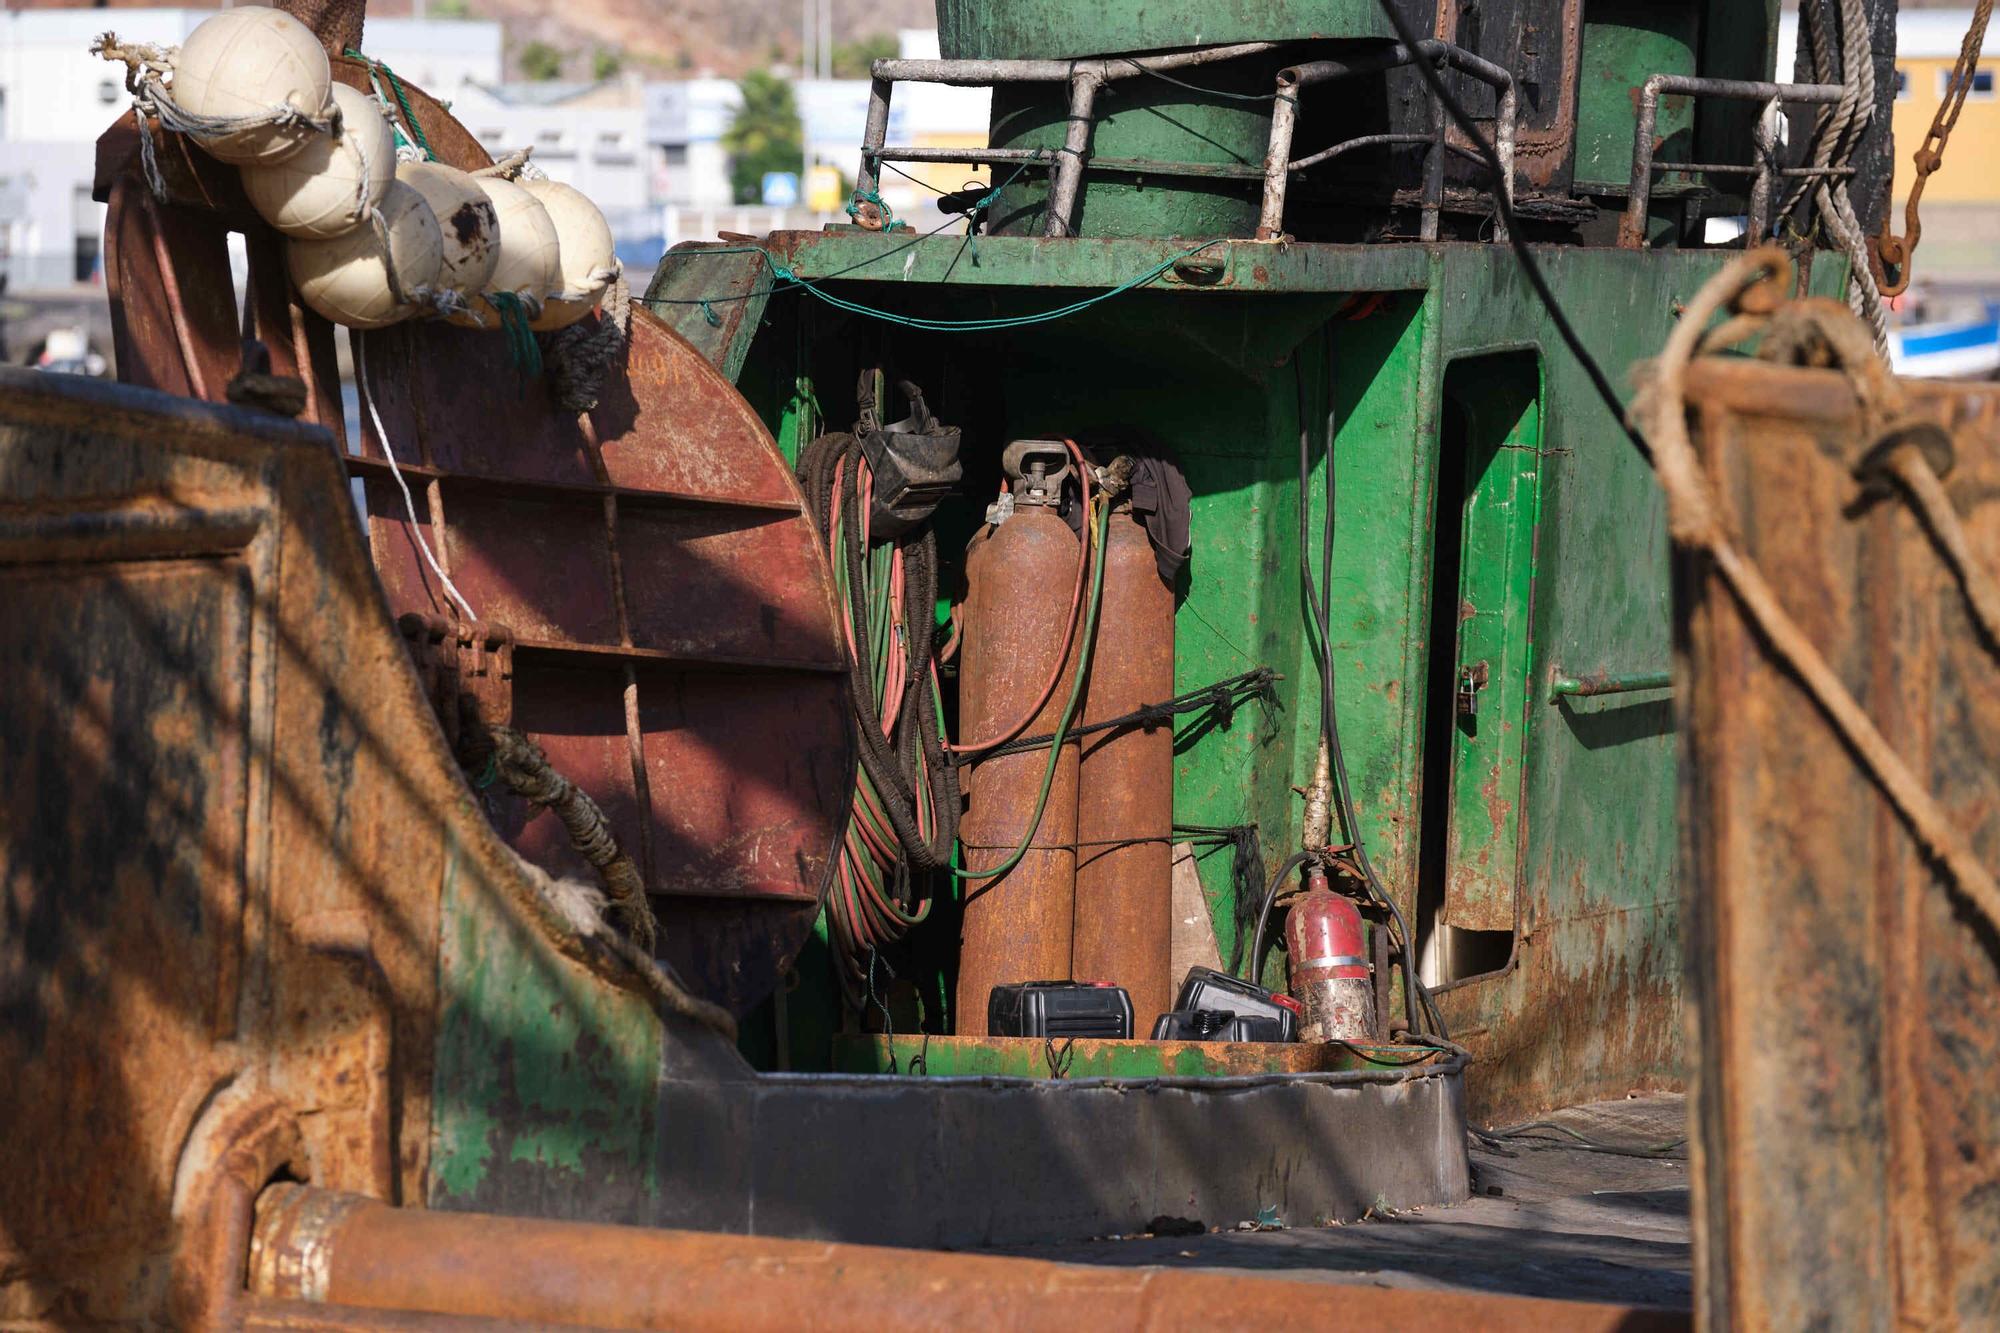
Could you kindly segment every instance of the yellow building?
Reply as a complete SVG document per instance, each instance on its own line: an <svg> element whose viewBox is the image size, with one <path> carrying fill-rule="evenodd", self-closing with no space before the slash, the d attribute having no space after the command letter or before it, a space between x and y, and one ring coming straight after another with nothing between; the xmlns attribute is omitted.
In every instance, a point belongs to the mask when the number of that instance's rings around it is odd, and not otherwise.
<svg viewBox="0 0 2000 1333"><path fill-rule="evenodd" d="M1922 144L1942 100L1973 15L1970 9L1904 11L1898 16L1897 86L1893 123L1896 156L1895 197L1899 208L1913 179L1912 156ZM1924 204L2000 204L2000 97L1995 78L2000 75L2000 22L1988 29L1981 60L1940 168L1931 178L1924 193Z"/></svg>

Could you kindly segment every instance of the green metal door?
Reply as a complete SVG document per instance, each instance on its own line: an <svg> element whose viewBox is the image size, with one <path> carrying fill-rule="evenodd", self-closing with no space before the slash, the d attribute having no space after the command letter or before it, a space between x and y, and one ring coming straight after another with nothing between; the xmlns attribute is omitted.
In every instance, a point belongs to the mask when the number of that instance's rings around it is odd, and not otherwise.
<svg viewBox="0 0 2000 1333"><path fill-rule="evenodd" d="M1539 362L1525 351L1458 361L1447 371L1440 449L1439 526L1457 520L1457 600L1451 698L1430 703L1450 712L1448 828L1444 831L1442 923L1457 931L1505 932L1495 950L1477 950L1496 966L1504 962L1515 926L1526 722L1530 697L1530 612L1539 488L1541 429ZM1446 947L1445 958L1465 950Z"/></svg>

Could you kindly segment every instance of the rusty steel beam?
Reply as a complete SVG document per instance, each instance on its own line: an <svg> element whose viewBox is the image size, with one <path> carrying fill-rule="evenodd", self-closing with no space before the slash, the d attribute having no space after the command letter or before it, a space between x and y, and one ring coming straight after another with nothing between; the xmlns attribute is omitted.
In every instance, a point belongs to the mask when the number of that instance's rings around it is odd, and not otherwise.
<svg viewBox="0 0 2000 1333"><path fill-rule="evenodd" d="M1696 1304L1707 1327L1990 1327L2000 1286L2000 1032L1991 1020L2000 979L2000 937L1924 855L1877 785L1794 676L1774 663L1760 634L1708 560L1683 555L1677 582L1677 705L1683 742L1683 866L1693 1051ZM1844 374L1704 357L1686 375L1696 441L1743 556L1760 567L1790 616L1987 865L2000 845L2000 705L1995 647L1983 640L1948 561L1900 493L1874 494L1854 470L1878 434ZM1978 562L2000 567L2000 397L1990 386L1908 383L1912 416L1945 427L1957 447L1944 487Z"/></svg>
<svg viewBox="0 0 2000 1333"><path fill-rule="evenodd" d="M1003 1327L1025 1329L1306 1326L1332 1318L1404 1329L1569 1330L1639 1333L1690 1328L1688 1316L1674 1312L1459 1292L1391 1290L1190 1271L1096 1267L1012 1258L399 1209L365 1198L281 1183L261 1198L252 1243L249 1282L258 1299L335 1303L341 1307L626 1329L755 1330Z"/></svg>

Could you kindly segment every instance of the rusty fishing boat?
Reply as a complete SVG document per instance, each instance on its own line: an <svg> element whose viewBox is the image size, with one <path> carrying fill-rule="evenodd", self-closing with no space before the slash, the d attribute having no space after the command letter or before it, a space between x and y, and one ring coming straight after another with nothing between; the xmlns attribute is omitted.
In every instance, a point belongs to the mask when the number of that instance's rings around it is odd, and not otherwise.
<svg viewBox="0 0 2000 1333"><path fill-rule="evenodd" d="M378 114L403 164L492 181L503 250L533 176L369 56L359 0L285 1L349 110L202 111L188 53L123 50L137 104L98 141L118 384L0 369L0 1305L7 1325L244 1328L1313 1327L1642 1328L1989 1327L2000 1310L1998 978L2000 394L1889 376L1870 326L1915 259L1888 216L1894 3L1808 0L1800 70L1776 69L1777 3L1454 0L1120 4L939 0L940 59L877 61L847 224L676 247L640 293L600 268L563 329L536 327L565 295L448 283L476 222L435 201L375 206L381 290L337 286L272 214L243 136L336 136ZM991 89L991 135L977 147L910 146L897 99L918 84ZM913 231L883 200L884 173L943 164L975 174L936 231ZM429 217L432 281L398 283L393 248ZM1659 1228L1692 1211L1690 1266Z"/></svg>

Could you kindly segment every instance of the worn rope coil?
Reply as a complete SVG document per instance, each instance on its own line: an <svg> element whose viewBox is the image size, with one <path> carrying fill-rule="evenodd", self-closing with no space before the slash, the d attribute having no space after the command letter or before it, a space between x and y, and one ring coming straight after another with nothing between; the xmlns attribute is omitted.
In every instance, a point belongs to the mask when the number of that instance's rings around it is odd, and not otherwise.
<svg viewBox="0 0 2000 1333"><path fill-rule="evenodd" d="M1825 173L1826 168L1848 164L1875 112L1876 82L1868 15L1863 0L1838 0L1839 60L1833 58L1833 36L1826 31L1825 11L1818 2L1801 6L1801 26L1817 82L1839 82L1843 88L1839 101L1819 114L1812 143L1811 165L1822 172L1794 187L1781 214L1789 212L1809 189L1813 194L1821 221L1850 262L1849 304L1871 330L1877 356L1888 358L1887 311L1873 267L1865 233L1854 209L1846 177Z"/></svg>
<svg viewBox="0 0 2000 1333"><path fill-rule="evenodd" d="M624 362L629 343L632 298L621 270L610 276L599 320L574 324L550 334L546 358L553 398L562 409L576 414L596 409L607 377Z"/></svg>
<svg viewBox="0 0 2000 1333"><path fill-rule="evenodd" d="M553 812L564 826L573 848L597 869L632 941L648 954L654 949L658 925L648 905L643 877L632 859L622 851L605 815L592 798L550 765L545 754L533 741L514 729L497 725L488 729L493 745L492 760L498 776L512 793Z"/></svg>

